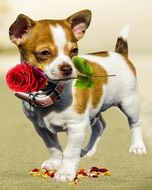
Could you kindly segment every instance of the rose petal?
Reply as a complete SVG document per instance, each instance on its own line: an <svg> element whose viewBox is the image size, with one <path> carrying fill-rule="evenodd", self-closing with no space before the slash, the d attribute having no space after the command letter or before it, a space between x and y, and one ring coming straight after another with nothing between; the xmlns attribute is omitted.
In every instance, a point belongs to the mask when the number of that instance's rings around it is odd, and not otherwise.
<svg viewBox="0 0 152 190"><path fill-rule="evenodd" d="M111 176L111 172L109 172L109 170L105 168L92 167L89 169L90 173L88 175L87 173L84 169L80 169L77 173L76 177L74 178L72 182L68 182L68 184L78 184L79 182L79 178L82 177L89 176L89 178L97 178L101 175L100 174L103 176ZM55 174L56 170L52 169L53 170L41 170L37 168L33 169L30 173L32 176L36 176L41 177L47 179L49 177L53 178Z"/></svg>
<svg viewBox="0 0 152 190"><path fill-rule="evenodd" d="M49 176L46 174L41 174L40 177L44 178L48 178Z"/></svg>
<svg viewBox="0 0 152 190"><path fill-rule="evenodd" d="M89 175L89 177L96 178L98 178L100 173L98 172L91 172Z"/></svg>
<svg viewBox="0 0 152 190"><path fill-rule="evenodd" d="M27 92L31 92L41 90L46 85L46 81L47 81L46 77L43 71L42 70L32 66L33 65L28 64L24 62L22 63L17 65L8 71L6 75L6 82L10 89L11 89L14 91Z"/></svg>
<svg viewBox="0 0 152 190"><path fill-rule="evenodd" d="M55 174L55 170L46 170L45 173L47 175L52 178L53 178Z"/></svg>
<svg viewBox="0 0 152 190"><path fill-rule="evenodd" d="M104 168L99 168L99 172L104 173L108 171L108 169Z"/></svg>
<svg viewBox="0 0 152 190"><path fill-rule="evenodd" d="M102 175L107 176L111 176L113 174L109 171L102 173Z"/></svg>
<svg viewBox="0 0 152 190"><path fill-rule="evenodd" d="M35 168L31 171L34 172L39 172L41 170L37 168Z"/></svg>
<svg viewBox="0 0 152 190"><path fill-rule="evenodd" d="M99 168L94 166L90 168L89 171L90 172L98 172L99 170Z"/></svg>
<svg viewBox="0 0 152 190"><path fill-rule="evenodd" d="M78 178L79 177L83 177L88 176L88 175L84 169L80 169L77 173Z"/></svg>

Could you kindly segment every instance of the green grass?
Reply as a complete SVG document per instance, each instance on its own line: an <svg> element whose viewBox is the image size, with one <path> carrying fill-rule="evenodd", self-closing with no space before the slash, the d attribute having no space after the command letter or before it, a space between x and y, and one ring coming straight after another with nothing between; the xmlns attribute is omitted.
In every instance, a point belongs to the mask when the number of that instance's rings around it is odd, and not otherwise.
<svg viewBox="0 0 152 190"><path fill-rule="evenodd" d="M0 77L0 116L1 120L0 141L0 190L48 190L52 189L59 190L63 189L96 190L138 190L152 190L152 169L151 162L152 154L150 142L146 139L145 139L148 150L148 155L141 157L136 157L129 155L128 151L130 143L130 136L127 122L124 116L116 109L112 109L104 113L104 117L107 122L107 127L100 142L96 155L91 158L83 158L80 164L80 168L87 169L92 166L98 166L107 167L112 172L112 176L108 177L102 177L95 179L81 179L79 185L70 185L66 183L64 184L55 182L51 179L44 179L30 176L29 171L33 168L38 167L44 160L48 159L48 152L39 136L36 133L31 123L27 120L22 111L21 103L5 85L3 77ZM66 137L65 134L60 134L60 139L65 146Z"/></svg>

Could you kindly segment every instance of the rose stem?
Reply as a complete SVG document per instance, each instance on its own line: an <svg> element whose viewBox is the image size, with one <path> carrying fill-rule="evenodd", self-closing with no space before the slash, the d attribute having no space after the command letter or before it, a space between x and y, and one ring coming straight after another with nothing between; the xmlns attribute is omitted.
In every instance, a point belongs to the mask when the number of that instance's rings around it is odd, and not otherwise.
<svg viewBox="0 0 152 190"><path fill-rule="evenodd" d="M71 80L71 79L78 79L79 78L79 75L77 77L69 77L69 78L65 78L65 79L50 79L48 78L48 80L50 80L50 81L57 81L58 83L59 81L67 81L67 80ZM107 75L107 76L92 76L92 77L90 77L90 78L97 78L97 77L113 77L117 75ZM85 76L84 76L85 77ZM89 77L88 77L89 78Z"/></svg>

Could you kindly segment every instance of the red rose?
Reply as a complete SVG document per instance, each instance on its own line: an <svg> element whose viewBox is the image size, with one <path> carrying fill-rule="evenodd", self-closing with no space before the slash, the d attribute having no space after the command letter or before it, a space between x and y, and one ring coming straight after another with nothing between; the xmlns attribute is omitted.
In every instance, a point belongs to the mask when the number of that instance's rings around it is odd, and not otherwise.
<svg viewBox="0 0 152 190"><path fill-rule="evenodd" d="M47 79L42 70L34 66L32 66L26 63L22 63L17 65L16 66L9 70L6 76L6 80L8 87L14 91L23 92L31 92L38 91L42 89L43 89L46 84Z"/></svg>

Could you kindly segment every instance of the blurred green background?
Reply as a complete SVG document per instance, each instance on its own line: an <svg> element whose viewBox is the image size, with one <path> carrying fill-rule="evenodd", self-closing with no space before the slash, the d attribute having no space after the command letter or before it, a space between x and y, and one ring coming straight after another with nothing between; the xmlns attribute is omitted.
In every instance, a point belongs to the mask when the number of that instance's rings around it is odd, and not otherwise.
<svg viewBox="0 0 152 190"><path fill-rule="evenodd" d="M148 190L152 189L152 168L151 164L152 152L152 129L151 125L152 119L152 112L151 101L152 94L151 83L152 77L151 73L152 69L152 13L151 9L152 5L152 1L148 0L141 1L135 0L101 0L84 0L86 1L79 0L75 1L69 0L43 0L45 1L29 0L0 0L0 116L1 120L0 141L0 190L26 190L30 189L34 190L61 189L84 189L93 190L97 189L110 190ZM80 164L81 167L86 169L94 165L106 167L112 172L112 176L103 178L90 180L85 178L81 180L80 184L76 185L59 184L51 180L47 180L36 178L29 176L29 171L33 168L38 167L44 160L48 158L48 153L43 143L34 130L31 123L27 120L22 111L21 103L6 86L5 81L5 75L9 68L19 63L19 55L16 47L10 42L8 34L8 28L16 18L18 14L23 13L35 20L46 18L56 19L65 18L74 13L83 9L90 9L93 15L92 22L84 38L79 43L80 53L90 52L104 50L113 50L116 42L117 35L124 24L130 24L130 29L128 38L129 46L129 56L137 69L141 103L141 115L143 126L144 137L148 152L147 156L141 157L136 157L129 155L128 151L130 144L130 134L126 118L116 109L111 109L103 113L107 123L107 128L104 133L95 156L91 158L83 158ZM66 138L65 134L59 134L62 144L66 145Z"/></svg>

